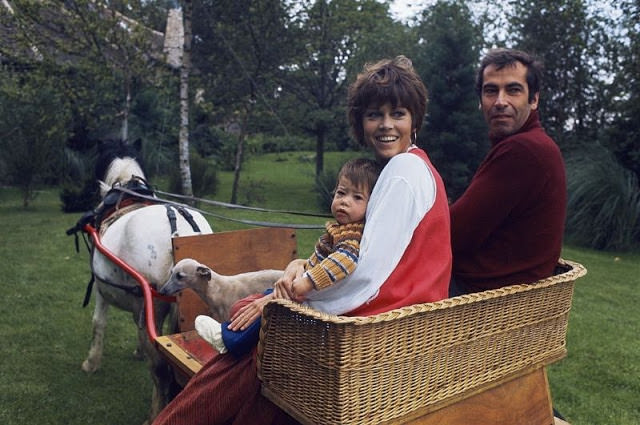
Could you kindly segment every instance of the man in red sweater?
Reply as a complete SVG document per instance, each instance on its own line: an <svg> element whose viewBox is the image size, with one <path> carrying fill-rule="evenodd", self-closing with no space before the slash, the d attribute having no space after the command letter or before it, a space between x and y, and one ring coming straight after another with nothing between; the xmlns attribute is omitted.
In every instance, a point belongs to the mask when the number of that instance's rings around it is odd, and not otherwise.
<svg viewBox="0 0 640 425"><path fill-rule="evenodd" d="M528 283L552 275L561 251L567 202L565 168L559 148L541 127L538 112L541 72L541 64L524 52L508 49L493 49L485 57L478 72L476 90L480 98L480 107L488 124L491 149L481 164L464 194L450 206L453 260L452 279L450 289L451 296L491 289L517 283Z"/></svg>

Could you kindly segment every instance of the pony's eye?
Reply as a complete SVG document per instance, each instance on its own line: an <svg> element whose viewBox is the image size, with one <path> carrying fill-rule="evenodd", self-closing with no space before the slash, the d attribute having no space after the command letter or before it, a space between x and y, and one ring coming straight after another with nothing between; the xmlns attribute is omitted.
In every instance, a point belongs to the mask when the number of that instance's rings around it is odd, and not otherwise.
<svg viewBox="0 0 640 425"><path fill-rule="evenodd" d="M181 280L182 279L185 277L185 273L183 272L178 272L176 275L177 279Z"/></svg>

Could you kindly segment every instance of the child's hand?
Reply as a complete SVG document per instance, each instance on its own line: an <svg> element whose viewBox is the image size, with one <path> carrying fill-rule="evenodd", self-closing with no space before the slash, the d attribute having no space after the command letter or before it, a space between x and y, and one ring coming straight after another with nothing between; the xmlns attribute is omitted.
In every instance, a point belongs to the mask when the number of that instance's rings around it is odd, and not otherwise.
<svg viewBox="0 0 640 425"><path fill-rule="evenodd" d="M307 260L298 259L290 262L285 270L283 275L274 285L274 297L277 299L286 299L293 300L292 291L293 281L304 273L304 265Z"/></svg>
<svg viewBox="0 0 640 425"><path fill-rule="evenodd" d="M306 294L312 290L314 286L311 280L308 276L304 275L295 279L292 284L292 299L298 302L303 302L306 298Z"/></svg>

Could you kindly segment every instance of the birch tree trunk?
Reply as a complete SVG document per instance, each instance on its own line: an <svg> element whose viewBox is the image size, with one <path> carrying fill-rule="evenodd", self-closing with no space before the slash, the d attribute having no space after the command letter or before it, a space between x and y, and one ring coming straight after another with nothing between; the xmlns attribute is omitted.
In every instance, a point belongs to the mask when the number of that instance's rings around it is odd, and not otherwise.
<svg viewBox="0 0 640 425"><path fill-rule="evenodd" d="M189 79L191 68L192 17L192 0L182 0L184 31L184 42L182 60L182 64L180 68L180 120L179 143L179 159L182 188L182 194L188 196L193 196L192 181L191 176L189 156Z"/></svg>

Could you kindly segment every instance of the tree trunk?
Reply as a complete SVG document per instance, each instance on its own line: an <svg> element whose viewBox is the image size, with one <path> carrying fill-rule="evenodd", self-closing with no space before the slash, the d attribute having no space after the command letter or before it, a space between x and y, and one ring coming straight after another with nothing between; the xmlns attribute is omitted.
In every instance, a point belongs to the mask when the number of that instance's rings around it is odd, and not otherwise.
<svg viewBox="0 0 640 425"><path fill-rule="evenodd" d="M121 130L121 139L124 143L128 141L129 117L131 105L131 89L130 78L127 74L125 86L126 95L125 93L125 103L123 112L123 116Z"/></svg>
<svg viewBox="0 0 640 425"><path fill-rule="evenodd" d="M184 40L182 62L180 69L180 120L179 143L179 159L181 180L182 194L188 196L193 196L192 182L190 169L189 152L189 78L191 67L192 16L192 4L191 0L182 0L184 28Z"/></svg>
<svg viewBox="0 0 640 425"><path fill-rule="evenodd" d="M323 128L318 130L316 134L316 180L320 177L323 171L324 167L324 160L323 156L326 136L326 129Z"/></svg>
<svg viewBox="0 0 640 425"><path fill-rule="evenodd" d="M245 135L242 129L238 136L236 153L235 158L234 173L234 177L232 187L231 200L229 201L233 204L237 204L237 195L239 183L242 162L244 143Z"/></svg>
<svg viewBox="0 0 640 425"><path fill-rule="evenodd" d="M246 137L246 131L245 131L248 120L248 117L251 111L249 106L245 111L241 121L240 130L238 135L235 159L234 170L234 177L232 186L232 190L230 203L237 204L237 199L240 176L244 153L244 144Z"/></svg>

